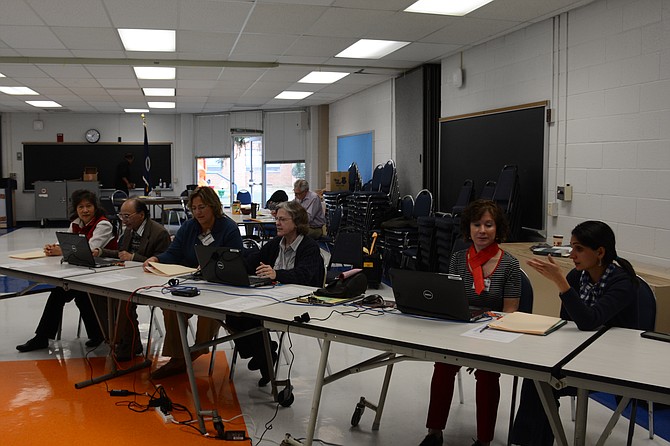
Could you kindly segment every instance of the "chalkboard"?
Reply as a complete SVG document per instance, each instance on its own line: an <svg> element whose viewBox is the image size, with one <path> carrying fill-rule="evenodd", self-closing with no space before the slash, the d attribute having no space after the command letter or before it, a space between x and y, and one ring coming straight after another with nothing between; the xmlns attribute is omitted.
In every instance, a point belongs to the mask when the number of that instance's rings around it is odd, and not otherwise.
<svg viewBox="0 0 670 446"><path fill-rule="evenodd" d="M131 166L131 181L136 183L137 187L142 187L141 175L143 170L144 150L144 143L99 143L95 144L83 143L23 143L24 173L24 190L34 190L34 182L42 180L49 181L81 179L85 167L96 167L98 171L98 181L103 189L114 189L115 172L118 164L124 160L124 154L128 152L135 154L135 160ZM152 143L150 147L151 169L150 173L152 186L156 186L160 180L172 184L171 163L171 143Z"/></svg>
<svg viewBox="0 0 670 446"><path fill-rule="evenodd" d="M521 227L543 230L543 168L545 137L545 105L530 108L466 117L462 119L444 120L440 125L440 210L448 212L455 202L460 188L466 179L474 179L477 197L486 181L491 180L496 181L504 165L518 165L520 183Z"/></svg>

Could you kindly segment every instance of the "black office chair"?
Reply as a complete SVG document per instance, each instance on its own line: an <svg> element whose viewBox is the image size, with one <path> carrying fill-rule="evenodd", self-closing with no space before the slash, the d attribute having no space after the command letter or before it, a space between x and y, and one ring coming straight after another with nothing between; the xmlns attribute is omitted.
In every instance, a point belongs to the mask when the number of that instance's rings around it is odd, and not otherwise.
<svg viewBox="0 0 670 446"><path fill-rule="evenodd" d="M349 265L353 268L362 268L363 265L362 236L360 232L340 232L334 244L326 273L326 283L328 283L337 277L341 271L332 269L334 264Z"/></svg>
<svg viewBox="0 0 670 446"><path fill-rule="evenodd" d="M236 199L241 202L239 203L245 205L253 203L252 202L252 197L250 192L244 189L237 192Z"/></svg>

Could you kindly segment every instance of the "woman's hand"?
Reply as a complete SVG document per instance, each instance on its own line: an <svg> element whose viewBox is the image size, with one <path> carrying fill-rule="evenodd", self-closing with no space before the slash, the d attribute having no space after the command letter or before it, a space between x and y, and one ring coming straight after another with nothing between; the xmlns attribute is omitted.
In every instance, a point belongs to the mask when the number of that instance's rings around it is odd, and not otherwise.
<svg viewBox="0 0 670 446"><path fill-rule="evenodd" d="M532 259L527 262L527 264L543 276L555 283L561 293L569 290L570 286L565 278L559 265L555 263L551 255L548 255L548 262L540 259Z"/></svg>
<svg viewBox="0 0 670 446"><path fill-rule="evenodd" d="M48 256L62 256L62 252L60 246L57 244L48 244L44 246L44 253Z"/></svg>
<svg viewBox="0 0 670 446"><path fill-rule="evenodd" d="M275 280L277 275L275 270L271 267L261 262L259 266L256 269L256 275L260 277L267 277L271 279L271 280Z"/></svg>
<svg viewBox="0 0 670 446"><path fill-rule="evenodd" d="M151 262L156 263L160 263L157 257L155 256L153 256L149 258L143 263L143 270L146 272L151 272L149 263Z"/></svg>

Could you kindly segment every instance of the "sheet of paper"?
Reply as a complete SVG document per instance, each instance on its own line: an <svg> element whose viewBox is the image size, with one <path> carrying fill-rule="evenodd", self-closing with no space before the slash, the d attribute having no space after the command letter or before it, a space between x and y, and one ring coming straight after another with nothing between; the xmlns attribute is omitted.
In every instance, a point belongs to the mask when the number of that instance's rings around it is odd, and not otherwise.
<svg viewBox="0 0 670 446"><path fill-rule="evenodd" d="M4 264L1 266L4 268L18 268L16 267L24 268L36 266L44 266L44 263L43 263L39 261L32 261L29 260L25 261L21 261Z"/></svg>
<svg viewBox="0 0 670 446"><path fill-rule="evenodd" d="M269 299L265 298L254 297L248 296L238 298L217 303L212 304L209 306L216 308L220 308L229 311L236 312L259 307L271 304L273 301Z"/></svg>
<svg viewBox="0 0 670 446"><path fill-rule="evenodd" d="M284 301L292 299L310 294L312 290L308 290L303 287L292 285L281 285L267 291L262 288L258 288L254 294L267 294L272 296L278 300Z"/></svg>
<svg viewBox="0 0 670 446"><path fill-rule="evenodd" d="M8 256L11 258L23 260L26 260L39 258L46 257L46 254L45 254L43 249L37 249L39 250L35 250L21 253L12 254Z"/></svg>
<svg viewBox="0 0 670 446"><path fill-rule="evenodd" d="M79 279L83 282L89 283L93 283L97 285L103 285L111 283L120 282L128 280L133 280L134 276L130 275L126 275L122 273L114 273L110 274L92 274Z"/></svg>
<svg viewBox="0 0 670 446"><path fill-rule="evenodd" d="M521 333L515 333L496 330L490 329L488 328L482 331L482 329L488 325L488 321L486 324L479 324L475 327L463 333L461 336L488 340L505 343L509 343L513 341L522 335Z"/></svg>

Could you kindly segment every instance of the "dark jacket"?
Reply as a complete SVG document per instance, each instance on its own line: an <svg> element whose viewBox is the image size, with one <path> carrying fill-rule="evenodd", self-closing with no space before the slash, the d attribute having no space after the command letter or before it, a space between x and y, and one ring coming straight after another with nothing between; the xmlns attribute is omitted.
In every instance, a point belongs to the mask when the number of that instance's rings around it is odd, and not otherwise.
<svg viewBox="0 0 670 446"><path fill-rule="evenodd" d="M190 219L181 225L174 239L166 251L158 256L159 262L169 264L177 264L188 267L197 267L198 263L194 246L202 243L198 237L201 233L201 227L196 219ZM211 231L211 234L214 240L209 246L236 248L241 250L243 248L242 239L239 231L235 222L228 217L217 218Z"/></svg>
<svg viewBox="0 0 670 446"><path fill-rule="evenodd" d="M580 330L595 330L602 326L630 328L636 329L638 325L637 294L637 287L631 280L629 275L620 267L616 267L609 279L601 295L591 307L585 305L579 295L579 284L581 272L574 269L567 274L566 278L571 287L569 291L559 295L562 302L561 313L561 318L574 321Z"/></svg>
<svg viewBox="0 0 670 446"><path fill-rule="evenodd" d="M149 218L147 218L144 230L142 234L137 252L134 252L133 261L143 262L148 258L164 252L170 244L170 236L165 227ZM101 257L107 257L118 258L119 251L125 251L130 252L133 231L129 228L126 228L121 237L118 249L102 249Z"/></svg>
<svg viewBox="0 0 670 446"><path fill-rule="evenodd" d="M324 264L318 244L311 238L304 236L296 252L295 264L293 269L287 270L276 270L277 275L276 280L281 283L288 284L294 284L318 287L322 287L324 279ZM261 262L267 265L273 266L279 254L280 244L283 237L276 237L268 242L256 253L252 253L247 259L249 271L252 275L256 268Z"/></svg>

